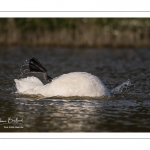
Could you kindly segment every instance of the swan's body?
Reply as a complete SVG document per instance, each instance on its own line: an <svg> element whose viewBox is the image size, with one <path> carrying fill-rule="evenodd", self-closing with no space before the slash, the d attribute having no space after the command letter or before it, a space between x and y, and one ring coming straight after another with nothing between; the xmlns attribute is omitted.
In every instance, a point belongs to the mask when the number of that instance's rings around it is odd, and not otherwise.
<svg viewBox="0 0 150 150"><path fill-rule="evenodd" d="M15 79L16 86L17 90L18 93L29 94L40 94L46 97L63 96L61 97L77 96L84 97L82 96L93 97L109 96L110 94L109 90L107 88L99 78L91 74L84 72L71 72L73 73L64 74L58 77L53 79L51 82L45 85L37 78L32 76L33 77L29 77L21 79Z"/></svg>

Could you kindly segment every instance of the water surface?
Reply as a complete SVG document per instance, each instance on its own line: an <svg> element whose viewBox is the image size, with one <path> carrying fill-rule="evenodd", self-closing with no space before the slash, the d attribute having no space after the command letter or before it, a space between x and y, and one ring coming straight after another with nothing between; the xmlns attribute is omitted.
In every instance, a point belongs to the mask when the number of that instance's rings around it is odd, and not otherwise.
<svg viewBox="0 0 150 150"><path fill-rule="evenodd" d="M32 48L16 47L2 48L1 46L0 51L0 125L0 132L149 132L150 130L150 66L149 68L150 61L150 49L91 49L87 48L83 49L75 48L48 48L42 47L40 48L36 47ZM14 79L19 78L20 73L19 71L21 66L25 60L32 58L33 57L37 58L44 66L52 77L56 77L62 74L76 71L89 72L99 77L106 85L110 90L126 81L129 79L135 85L127 90L119 94L114 95L110 98L92 99L84 99L75 97L66 99L62 98L46 98L39 96L34 96L20 95L15 93L16 91L14 83ZM17 123L12 122L4 124L2 121L8 121L9 117L14 120L17 118L21 120L23 117L23 122ZM40 78L44 82L42 75L38 74L29 74L24 77L33 75Z"/></svg>

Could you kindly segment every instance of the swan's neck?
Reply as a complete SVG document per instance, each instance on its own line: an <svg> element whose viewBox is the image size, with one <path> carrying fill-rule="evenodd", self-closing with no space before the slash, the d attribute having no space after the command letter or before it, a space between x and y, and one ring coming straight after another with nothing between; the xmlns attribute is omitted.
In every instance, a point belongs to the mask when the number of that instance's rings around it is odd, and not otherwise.
<svg viewBox="0 0 150 150"><path fill-rule="evenodd" d="M42 73L44 74L44 78L50 82L51 82L53 78L49 76L48 76L47 72Z"/></svg>

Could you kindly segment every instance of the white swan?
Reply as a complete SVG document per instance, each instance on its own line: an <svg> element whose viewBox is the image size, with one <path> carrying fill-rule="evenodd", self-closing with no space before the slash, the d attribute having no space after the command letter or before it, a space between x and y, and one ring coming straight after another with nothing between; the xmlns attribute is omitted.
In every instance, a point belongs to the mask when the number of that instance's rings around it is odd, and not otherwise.
<svg viewBox="0 0 150 150"><path fill-rule="evenodd" d="M33 76L25 78L20 79L16 79L14 80L16 84L17 91L18 93L27 94L40 94L46 97L51 97L58 96L65 97L76 96L85 97L83 96L90 97L94 97L109 96L110 94L109 90L107 88L101 80L97 77L91 74L84 72L74 72L62 75L53 79L47 75L47 71L45 71L46 69L42 66L45 70L43 72L47 78L51 80L51 82L45 85L37 78ZM29 66L31 72L32 69L33 71L33 66ZM36 67L36 71L37 73L37 69Z"/></svg>

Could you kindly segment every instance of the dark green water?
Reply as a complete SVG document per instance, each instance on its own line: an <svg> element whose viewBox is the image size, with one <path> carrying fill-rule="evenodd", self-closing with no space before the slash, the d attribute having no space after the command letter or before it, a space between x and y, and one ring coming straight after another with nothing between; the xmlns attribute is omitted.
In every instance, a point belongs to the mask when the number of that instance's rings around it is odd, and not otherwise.
<svg viewBox="0 0 150 150"><path fill-rule="evenodd" d="M0 48L0 123L0 132L149 132L150 130L150 55L150 49L95 49L53 48L32 48L14 47L12 48ZM113 95L110 99L102 98L98 100L74 98L67 99L45 98L34 96L19 95L15 93L14 79L19 77L19 73L20 67L25 60L32 58L32 56L40 60L40 61L47 69L50 75L54 77L58 76L62 74L76 71L89 72L99 77L106 85L110 90L121 84L129 79L135 85L127 91L117 95ZM23 117L23 122L14 123L11 119L15 120L17 117L20 121ZM38 77L44 82L42 75L33 74ZM10 117L10 121L8 124L8 119ZM33 75L32 73L27 76Z"/></svg>

